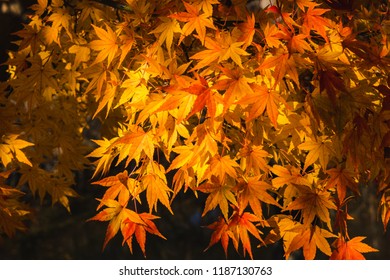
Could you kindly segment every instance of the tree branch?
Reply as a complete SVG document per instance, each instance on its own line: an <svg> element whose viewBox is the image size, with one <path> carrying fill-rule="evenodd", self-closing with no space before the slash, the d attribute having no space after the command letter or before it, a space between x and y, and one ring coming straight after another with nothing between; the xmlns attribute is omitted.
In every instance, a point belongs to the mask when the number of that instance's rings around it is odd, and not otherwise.
<svg viewBox="0 0 390 280"><path fill-rule="evenodd" d="M132 11L131 7L127 5L125 5L116 1L112 0L91 0L91 1L99 3L106 6L112 7L112 8L125 11L130 12Z"/></svg>

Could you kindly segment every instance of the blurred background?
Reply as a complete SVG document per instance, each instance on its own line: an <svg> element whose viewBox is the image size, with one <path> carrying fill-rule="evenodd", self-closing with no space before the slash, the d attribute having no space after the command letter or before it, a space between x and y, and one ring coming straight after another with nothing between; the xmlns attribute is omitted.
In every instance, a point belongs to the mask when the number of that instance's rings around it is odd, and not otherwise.
<svg viewBox="0 0 390 280"><path fill-rule="evenodd" d="M94 199L102 195L103 188L90 184L91 171L76 173L78 185L74 188L80 194L79 198L71 199L71 215L63 207L59 205L51 206L50 200L46 201L41 205L37 198L27 197L28 202L33 206L34 218L29 223L27 232L22 233L18 232L14 238L0 238L0 259L145 259L137 243L133 243L134 254L130 254L128 247L121 244L122 240L119 235L109 242L104 251L102 249L107 223L86 221L95 215L98 202ZM206 251L212 231L204 227L215 221L218 213L211 213L201 220L204 199L196 199L191 192L177 196L172 206L174 217L161 206L158 215L165 218L157 220L156 225L167 240L154 236L148 235L146 245L146 259L226 259L222 246L218 243ZM378 253L372 253L364 255L369 259L390 259L390 233L385 231L377 213L378 198L375 193L375 186L362 187L362 196L351 204L351 214L356 220L349 223L351 237L358 236L367 236L366 243L381 251ZM7 58L6 50L15 48L10 42L17 39L11 34L20 29L26 20L27 7L34 3L34 0L0 0L0 64L4 63ZM283 251L280 243L264 248L255 248L258 244L253 240L252 250L256 259L283 259ZM227 259L239 259L248 258L237 253L230 244ZM7 65L0 65L0 81L5 81L7 77ZM317 256L320 260L329 258L317 250ZM296 259L302 259L302 255L298 253L292 256Z"/></svg>

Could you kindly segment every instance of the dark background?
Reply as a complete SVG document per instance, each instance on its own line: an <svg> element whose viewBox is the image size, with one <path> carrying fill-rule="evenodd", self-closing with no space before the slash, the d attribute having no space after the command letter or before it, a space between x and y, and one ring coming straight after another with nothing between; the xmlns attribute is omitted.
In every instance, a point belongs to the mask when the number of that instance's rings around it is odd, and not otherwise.
<svg viewBox="0 0 390 280"><path fill-rule="evenodd" d="M60 205L51 206L49 199L41 205L38 200L31 197L27 197L28 202L33 206L34 218L29 223L27 232L18 233L12 238L5 237L0 239L0 259L143 259L144 257L136 242L133 242L134 255L130 254L128 247L121 244L122 240L120 234L111 240L103 252L102 249L107 223L86 221L95 215L98 202L94 199L101 196L102 189L95 185L90 185L91 172L85 171L76 174L78 185L74 187L81 197L71 199L71 215ZM161 206L159 216L164 217L156 221L156 225L167 240L154 236L148 235L146 243L146 259L224 259L225 255L219 242L204 253L212 233L206 226L215 220L217 213L211 213L201 220L204 199L196 199L191 192L177 196L172 206L174 217ZM378 198L375 194L375 187L362 187L362 196L351 204L351 215L355 217L355 221L350 221L349 226L351 237L358 236L367 236L366 243L380 250L380 253L371 253L365 255L367 259L390 259L390 234L384 231L377 212ZM27 12L26 8L36 1L30 0L21 0L23 12L19 14L15 14L8 11L0 13L0 63L4 63L7 58L6 50L14 47L10 42L17 39L10 34L22 28L23 15ZM283 259L283 251L280 243L264 248L257 249L258 242L253 239L252 248L255 259ZM235 252L231 243L227 259L241 259L245 257ZM1 65L0 70L0 78L3 82L7 78L6 70L8 65ZM19 0L0 0L0 5L8 5ZM321 259L329 258L317 250L317 257ZM299 252L292 256L297 259L303 258Z"/></svg>

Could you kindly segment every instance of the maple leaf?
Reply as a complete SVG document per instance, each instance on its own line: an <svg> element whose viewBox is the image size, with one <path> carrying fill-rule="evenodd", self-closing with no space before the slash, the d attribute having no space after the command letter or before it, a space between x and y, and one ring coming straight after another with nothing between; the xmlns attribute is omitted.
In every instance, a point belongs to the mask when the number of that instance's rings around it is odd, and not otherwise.
<svg viewBox="0 0 390 280"><path fill-rule="evenodd" d="M326 238L336 237L335 235L328 231L316 226L312 227L304 228L302 232L299 233L293 238L287 251L285 253L287 259L292 252L301 248L303 248L303 255L306 260L313 260L315 257L317 248L325 254L330 256L332 252L329 244Z"/></svg>
<svg viewBox="0 0 390 280"><path fill-rule="evenodd" d="M308 28L307 32L306 30L307 35L309 35L311 29L317 32L329 43L329 39L326 33L326 31L325 27L329 27L331 26L328 20L322 17L321 15L322 15L326 12L330 11L330 9L321 9L315 8L318 4L314 3L313 4L309 6L307 11L305 12L303 16L304 20L304 26Z"/></svg>
<svg viewBox="0 0 390 280"><path fill-rule="evenodd" d="M295 0L295 2L302 11L305 11L305 7L309 7L317 4L315 3L311 0Z"/></svg>
<svg viewBox="0 0 390 280"><path fill-rule="evenodd" d="M103 196L97 209L100 209L104 204L107 199L111 199L115 200L118 196L118 202L124 207L126 206L128 201L130 197L130 193L128 187L128 182L129 178L127 170L123 172L119 173L116 175L107 177L92 183L97 184L108 188Z"/></svg>
<svg viewBox="0 0 390 280"><path fill-rule="evenodd" d="M150 213L153 209L157 212L157 202L159 201L173 214L169 201L169 193L173 191L167 186L167 181L154 174L147 174L141 178L141 182L142 186L146 189L146 195Z"/></svg>
<svg viewBox="0 0 390 280"><path fill-rule="evenodd" d="M347 188L351 189L354 193L358 194L359 192L358 185L356 181L353 177L357 175L352 171L346 168L342 168L340 165L338 168L333 168L326 171L326 173L330 175L330 177L327 181L326 188L331 188L335 187L337 188L337 192L338 198L340 202L343 202L346 196L346 192Z"/></svg>
<svg viewBox="0 0 390 280"><path fill-rule="evenodd" d="M282 167L284 166L277 165L273 165L270 169L274 174L278 176L278 177L272 179L272 184L275 188L279 188L285 185L292 185L290 184L299 185L303 185L310 186L310 182L304 177L302 175L298 169L292 166Z"/></svg>
<svg viewBox="0 0 390 280"><path fill-rule="evenodd" d="M232 233L229 228L229 222L227 222L224 218L220 217L219 217L217 221L207 226L207 228L212 229L213 231L209 244L205 250L205 251L209 249L212 246L219 242L221 242L223 248L226 256L227 256L227 252L229 241L229 239L233 239L234 242L236 242Z"/></svg>
<svg viewBox="0 0 390 280"><path fill-rule="evenodd" d="M288 249L292 241L296 235L300 232L303 225L298 222L293 220L292 216L289 216L281 214L276 214L278 215L274 215L266 221L267 225L272 228L264 240L264 245L273 244L283 238L283 246L285 253Z"/></svg>
<svg viewBox="0 0 390 280"><path fill-rule="evenodd" d="M200 69L206 66L208 66L213 62L219 59L220 55L223 50L223 48L220 43L219 41L221 40L221 36L219 32L217 32L215 38L206 37L205 39L205 43L204 44L207 49L197 53L190 57L191 59L195 59L200 60L197 64L193 69L196 70Z"/></svg>
<svg viewBox="0 0 390 280"><path fill-rule="evenodd" d="M295 52L298 52L302 54L305 53L305 50L310 52L312 49L308 43L304 40L308 37L304 34L298 34L296 35L284 25L279 25L280 30L284 32L281 36L279 33L278 37L288 41L287 45L290 55Z"/></svg>
<svg viewBox="0 0 390 280"><path fill-rule="evenodd" d="M338 72L332 69L329 69L325 70L320 70L319 72L320 88L320 92L321 92L326 89L326 92L333 105L336 105L336 101L338 96L340 92L347 92L346 85L345 87L344 81L341 76Z"/></svg>
<svg viewBox="0 0 390 280"><path fill-rule="evenodd" d="M236 178L237 174L237 173L236 169L240 167L239 166L236 161L235 161L228 156L224 156L216 155L210 160L210 164L209 168L208 173L210 177L214 175L215 176L222 182L226 181L225 180L226 175L228 175L232 178Z"/></svg>
<svg viewBox="0 0 390 280"><path fill-rule="evenodd" d="M153 34L160 33L159 38L158 36L158 41L161 45L164 41L166 44L166 46L169 52L171 51L172 42L173 42L174 33L181 33L182 31L179 24L176 19L172 18L163 18L161 23L157 28L150 32L151 33Z"/></svg>
<svg viewBox="0 0 390 280"><path fill-rule="evenodd" d="M94 63L98 63L104 61L107 57L108 66L111 64L119 49L117 42L117 37L113 30L107 25L106 26L107 32L102 28L92 25L96 33L100 40L94 40L88 44L94 50L99 51Z"/></svg>
<svg viewBox="0 0 390 280"><path fill-rule="evenodd" d="M235 101L239 100L246 95L253 94L253 90L248 83L249 79L244 76L241 69L230 69L223 67L220 68L223 74L220 78L215 84L213 88L220 90L225 90L223 97L224 111L226 111Z"/></svg>
<svg viewBox="0 0 390 280"><path fill-rule="evenodd" d="M135 235L137 241L145 257L146 255L145 249L146 239L146 232L151 234L156 235L165 240L166 239L160 232L157 228L153 220L160 218L149 213L141 213L136 215L140 216L139 217L141 222L137 221L137 219L132 219L128 217L124 220L121 226L121 230L123 237L123 245L125 241L129 248L131 253L133 252L132 245L133 236Z"/></svg>
<svg viewBox="0 0 390 280"><path fill-rule="evenodd" d="M26 205L19 200L25 194L17 189L6 184L6 181L13 172L15 170L8 170L6 171L0 172L0 232L5 234L10 237L14 236L16 230L26 230L26 226L24 225L23 221L30 213L28 210Z"/></svg>
<svg viewBox="0 0 390 280"><path fill-rule="evenodd" d="M116 94L119 83L117 78L115 74L113 72L109 72L110 80L107 81L106 87L104 91L98 100L99 100L98 108L96 110L93 116L94 119L100 111L105 107L107 107L106 116L105 115L106 119L108 115L114 101L115 94Z"/></svg>
<svg viewBox="0 0 390 280"><path fill-rule="evenodd" d="M103 138L103 140L91 140L99 146L95 149L89 154L88 153L87 157L91 157L100 158L94 162L97 164L93 177L95 177L99 172L106 173L110 168L111 164L116 156L118 155L119 151L115 149L111 149L112 145L117 139L118 138L113 138L110 140Z"/></svg>
<svg viewBox="0 0 390 280"><path fill-rule="evenodd" d="M103 248L104 249L110 240L117 234L123 223L125 221L129 220L139 224L145 224L141 217L135 212L122 206L118 201L111 199L106 199L103 203L106 208L101 211L93 217L86 221L109 221L104 241Z"/></svg>
<svg viewBox="0 0 390 280"><path fill-rule="evenodd" d="M386 231L388 223L390 219L390 195L389 191L385 191L382 195L380 202L380 205L381 219L384 227L384 231Z"/></svg>
<svg viewBox="0 0 390 280"><path fill-rule="evenodd" d="M119 150L119 156L117 161L117 165L121 162L127 157L126 166L128 166L131 160L136 160L134 161L139 162L142 152L144 152L149 159L153 159L154 151L154 143L150 132L146 132L140 127L136 126L128 131L121 137L117 138L111 145L108 149L113 149L116 147L117 150Z"/></svg>
<svg viewBox="0 0 390 280"><path fill-rule="evenodd" d="M44 26L41 31L42 33L43 39L48 46L49 46L54 42L60 46L59 34L59 30L56 28L49 26Z"/></svg>
<svg viewBox="0 0 390 280"><path fill-rule="evenodd" d="M293 56L281 49L276 52L276 54L268 57L263 61L257 69L260 71L265 69L274 68L273 72L273 76L275 80L273 87L274 89L276 86L287 73L291 79L299 86L299 80L295 62L294 56Z"/></svg>
<svg viewBox="0 0 390 280"><path fill-rule="evenodd" d="M209 194L206 200L204 209L202 215L203 216L208 212L215 209L218 205L226 221L228 218L228 202L232 203L232 204L237 206L237 202L234 194L232 191L234 187L227 185L222 185L217 177L212 176L210 181L204 183L200 185L197 189L198 190L205 193L209 193Z"/></svg>
<svg viewBox="0 0 390 280"><path fill-rule="evenodd" d="M245 42L240 42L235 40L228 32L216 32L215 38L206 37L205 42L205 47L208 49L199 52L190 57L193 59L201 60L197 64L192 70L197 70L209 65L213 62L218 59L218 63L219 63L230 58L241 68L243 68L242 63L241 56L245 56L250 55L241 47Z"/></svg>
<svg viewBox="0 0 390 280"><path fill-rule="evenodd" d="M271 25L271 27L267 21L267 24L265 28L264 29L264 35L265 35L264 39L265 39L268 46L269 47L275 47L275 48L279 47L282 43L280 40L283 36L284 35L276 25Z"/></svg>
<svg viewBox="0 0 390 280"><path fill-rule="evenodd" d="M78 196L77 192L73 189L65 182L65 183L60 180L58 180L52 185L48 185L46 189L47 193L51 196L52 204L53 205L58 202L63 206L64 206L66 210L70 213L71 211L69 203L69 197L78 197Z"/></svg>
<svg viewBox="0 0 390 280"><path fill-rule="evenodd" d="M132 30L126 26L125 25L123 29L124 31L126 33L119 36L120 42L120 47L121 53L118 65L118 67L122 64L127 55L131 50L135 41L134 39L134 35Z"/></svg>
<svg viewBox="0 0 390 280"><path fill-rule="evenodd" d="M40 16L41 15L45 12L46 9L48 4L48 0L37 0L37 4L33 4L30 8L35 11L36 11L36 14Z"/></svg>
<svg viewBox="0 0 390 280"><path fill-rule="evenodd" d="M256 175L260 175L260 171L268 172L269 168L267 162L265 158L270 157L270 155L267 151L263 150L262 146L253 145L246 142L239 152L240 160L240 165L242 170L245 170L246 174L252 172Z"/></svg>
<svg viewBox="0 0 390 280"><path fill-rule="evenodd" d="M326 223L329 229L331 229L330 217L329 213L329 209L337 209L333 201L332 200L330 192L316 188L315 189L305 186L297 186L300 194L296 199L289 204L285 210L301 210L303 219L304 225L310 225L316 216L321 220Z"/></svg>
<svg viewBox="0 0 390 280"><path fill-rule="evenodd" d="M272 191L272 186L266 182L259 180L262 178L259 176L254 177L246 178L246 180L239 183L238 188L239 195L238 198L238 202L240 206L240 209L245 209L249 205L254 213L259 219L263 219L262 208L262 203L269 205L273 205L281 207L277 202L274 197L270 195L268 191Z"/></svg>
<svg viewBox="0 0 390 280"><path fill-rule="evenodd" d="M195 29L203 45L205 41L206 35L206 28L216 29L213 23L212 19L210 19L210 14L204 13L200 13L200 8L192 5L188 3L184 2L184 5L187 12L181 12L174 14L172 14L168 17L174 18L178 20L186 23L182 28L182 35L179 41L179 43L185 38L183 37L190 35Z"/></svg>
<svg viewBox="0 0 390 280"><path fill-rule="evenodd" d="M214 98L214 94L215 94L209 86L204 77L198 76L199 83L195 83L188 88L184 89L188 92L197 96L192 109L190 113L187 115L187 119L191 117L191 116L207 107L207 115L212 118L216 117L215 116L216 110L216 103Z"/></svg>
<svg viewBox="0 0 390 280"><path fill-rule="evenodd" d="M192 161L197 155L198 157L198 153L196 153L195 148L194 146L178 146L173 148L173 151L178 154L172 162L170 166L167 171L168 172L174 169L176 169L180 168L186 164L190 165L190 167L193 163Z"/></svg>
<svg viewBox="0 0 390 280"><path fill-rule="evenodd" d="M241 214L237 213L233 215L229 224L229 228L232 232L234 236L237 241L235 242L241 241L243 247L244 257L247 252L252 260L253 256L251 247L251 243L248 232L252 235L258 240L263 243L263 241L260 236L260 232L253 223L262 221L257 216L249 212L245 212ZM237 244L236 249L237 251Z"/></svg>
<svg viewBox="0 0 390 280"><path fill-rule="evenodd" d="M272 124L277 128L277 118L279 113L277 103L283 101L282 97L274 90L269 89L263 85L253 84L252 87L254 93L246 96L241 99L236 103L245 105L252 104L246 121L249 122L263 114L266 109L266 111L268 116Z"/></svg>
<svg viewBox="0 0 390 280"><path fill-rule="evenodd" d="M213 13L213 4L220 4L220 1L218 0L197 0L196 3L197 7L198 5L200 9L203 10L204 13L211 16Z"/></svg>
<svg viewBox="0 0 390 280"><path fill-rule="evenodd" d="M243 42L236 42L228 40L227 39L226 45L227 43L228 47L224 49L224 53L220 57L219 62L226 60L230 58L241 68L243 68L241 61L241 56L246 56L250 54L241 48L241 46L245 43ZM228 37L229 40L232 37Z"/></svg>
<svg viewBox="0 0 390 280"><path fill-rule="evenodd" d="M335 249L332 253L330 259L335 260L365 260L365 257L361 253L378 252L378 250L362 242L366 237L358 236L346 241L344 238L340 237L336 239L333 245Z"/></svg>
<svg viewBox="0 0 390 280"><path fill-rule="evenodd" d="M247 18L245 22L239 24L237 27L242 33L240 37L239 37L237 41L243 42L242 49L244 50L249 46L251 45L254 36L256 31L255 26L255 17L253 13L252 12L251 16L247 15Z"/></svg>
<svg viewBox="0 0 390 280"><path fill-rule="evenodd" d="M50 88L58 90L58 86L57 82L54 77L57 73L57 71L53 69L52 64L50 61L50 57L43 59L39 56L34 56L34 57L27 59L32 64L30 68L23 72L29 77L25 81L22 87L26 92L30 93L31 88L38 89L39 93L43 93L45 89Z"/></svg>
<svg viewBox="0 0 390 280"><path fill-rule="evenodd" d="M71 32L70 31L70 23L72 22L71 17L67 11L67 10L60 8L58 8L54 10L54 12L49 16L48 21L52 21L52 28L56 29L61 32L61 28L64 28L71 39L73 37Z"/></svg>
<svg viewBox="0 0 390 280"><path fill-rule="evenodd" d="M334 152L331 145L331 141L330 140L325 138L326 137L320 137L317 141L313 141L310 139L306 139L306 141L298 146L299 149L309 151L309 152L306 157L304 166L304 170L308 169L307 168L318 160L323 169L326 170L328 162L329 162L329 158Z"/></svg>
<svg viewBox="0 0 390 280"><path fill-rule="evenodd" d="M32 166L32 165L31 161L27 158L25 154L22 150L23 149L30 146L33 146L34 144L21 139L18 139L19 135L15 134L11 134L7 135L3 135L2 140L2 142L0 142L0 156L3 166L5 167L15 159L20 162L26 164L30 166Z"/></svg>

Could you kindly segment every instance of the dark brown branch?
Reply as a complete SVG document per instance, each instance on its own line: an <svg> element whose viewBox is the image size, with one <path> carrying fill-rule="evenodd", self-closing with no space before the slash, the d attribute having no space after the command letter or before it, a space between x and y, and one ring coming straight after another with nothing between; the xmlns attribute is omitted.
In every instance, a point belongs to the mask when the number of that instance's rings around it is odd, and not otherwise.
<svg viewBox="0 0 390 280"><path fill-rule="evenodd" d="M128 6L113 0L91 0L91 1L99 3L103 5L111 7L118 10L122 10L124 11L131 12L132 11L131 7Z"/></svg>

